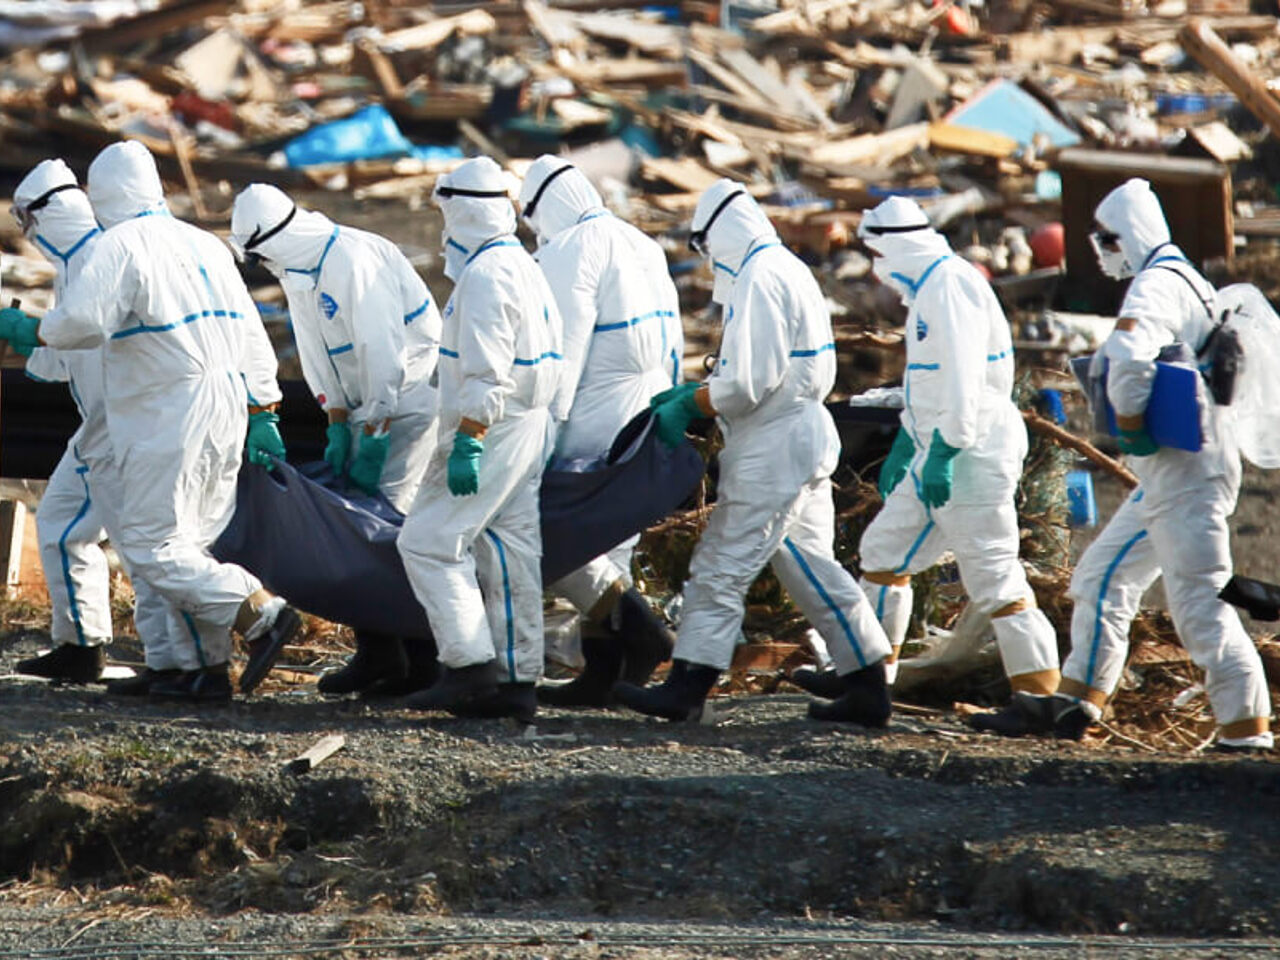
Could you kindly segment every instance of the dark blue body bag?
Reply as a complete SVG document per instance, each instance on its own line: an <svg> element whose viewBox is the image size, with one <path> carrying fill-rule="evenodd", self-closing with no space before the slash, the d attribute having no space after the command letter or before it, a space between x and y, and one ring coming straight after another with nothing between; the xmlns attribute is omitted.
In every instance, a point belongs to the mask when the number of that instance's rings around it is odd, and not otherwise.
<svg viewBox="0 0 1280 960"><path fill-rule="evenodd" d="M280 461L270 471L245 463L238 478L236 510L229 524L210 550L219 561L236 563L259 577L266 587L308 613L358 629L414 637L431 637L424 611L413 594L395 544L403 518L385 499L346 489L325 462L294 467ZM540 491L543 584L550 584L669 515L694 491L706 470L702 458L687 440L672 451L659 441L645 409L619 433L604 466L585 472L545 470Z"/></svg>

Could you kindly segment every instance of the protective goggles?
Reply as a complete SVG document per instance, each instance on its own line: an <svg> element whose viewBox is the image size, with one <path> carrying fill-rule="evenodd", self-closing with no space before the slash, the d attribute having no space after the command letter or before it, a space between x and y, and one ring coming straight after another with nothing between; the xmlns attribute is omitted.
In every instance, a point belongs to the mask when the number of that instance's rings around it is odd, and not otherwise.
<svg viewBox="0 0 1280 960"><path fill-rule="evenodd" d="M1098 248L1106 250L1117 251L1120 249L1120 237L1118 233L1098 227L1090 234L1091 238Z"/></svg>
<svg viewBox="0 0 1280 960"><path fill-rule="evenodd" d="M296 215L298 209L295 203L288 214L275 226L264 232L260 224L242 245L244 261L251 266L256 266L263 261L264 257L253 249L284 230Z"/></svg>
<svg viewBox="0 0 1280 960"><path fill-rule="evenodd" d="M484 199L509 197L505 190L482 190L448 186L437 186L434 193L437 198L446 199L457 197L480 198Z"/></svg>
<svg viewBox="0 0 1280 960"><path fill-rule="evenodd" d="M555 179L573 168L573 164L566 164L546 177L537 189L532 197L522 210L522 215L526 220L532 217L537 205L549 186Z"/></svg>
<svg viewBox="0 0 1280 960"><path fill-rule="evenodd" d="M24 234L28 232L35 224L34 214L47 205L55 194L66 190L79 189L78 185L71 183L55 186L25 205L13 204L10 208L10 212Z"/></svg>
<svg viewBox="0 0 1280 960"><path fill-rule="evenodd" d="M724 198L714 210L702 228L691 232L688 243L689 249L703 257L707 257L709 253L707 242L708 233L715 221L732 201L741 196L746 196L746 190L737 190Z"/></svg>

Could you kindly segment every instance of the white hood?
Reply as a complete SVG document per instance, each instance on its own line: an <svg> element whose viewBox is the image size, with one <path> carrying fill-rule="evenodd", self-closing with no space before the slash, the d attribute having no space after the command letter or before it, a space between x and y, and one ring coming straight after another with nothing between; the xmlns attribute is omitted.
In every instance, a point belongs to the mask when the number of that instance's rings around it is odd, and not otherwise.
<svg viewBox="0 0 1280 960"><path fill-rule="evenodd" d="M99 223L106 229L141 215L167 212L163 189L153 156L144 145L136 141L126 141L112 144L102 150L93 161L88 172L88 195Z"/></svg>
<svg viewBox="0 0 1280 960"><path fill-rule="evenodd" d="M1093 217L1100 227L1119 236L1119 243L1130 275L1140 271L1155 249L1172 241L1162 208L1148 181L1140 178L1133 178L1111 191L1099 204Z"/></svg>
<svg viewBox="0 0 1280 960"><path fill-rule="evenodd" d="M316 267L334 230L334 223L323 214L299 208L284 192L269 184L252 184L237 196L232 213L230 244L237 255L258 254L277 270L309 271Z"/></svg>
<svg viewBox="0 0 1280 960"><path fill-rule="evenodd" d="M455 281L469 258L488 241L514 234L516 227L516 214L511 198L519 183L490 158L481 156L467 161L451 172L439 177L433 196L444 217L443 243L446 264L445 275Z"/></svg>
<svg viewBox="0 0 1280 960"><path fill-rule="evenodd" d="M865 212L858 231L859 237L874 255L873 270L878 279L899 293L905 303L910 303L914 298L922 278L932 265L952 252L947 239L932 228L923 210L911 199L895 196L887 199L873 209Z"/></svg>
<svg viewBox="0 0 1280 960"><path fill-rule="evenodd" d="M777 235L773 225L763 211L742 185L723 177L706 190L699 199L691 223L691 234L706 231L708 222L712 220L706 239L715 278L714 301L723 304L728 302L728 292L750 248L758 242L777 241Z"/></svg>
<svg viewBox="0 0 1280 960"><path fill-rule="evenodd" d="M524 177L519 196L520 207L527 221L542 241L549 240L578 223L585 215L603 210L603 201L597 190L575 166L564 159L550 155L543 155L532 164ZM534 204L532 214L529 213L530 203Z"/></svg>
<svg viewBox="0 0 1280 960"><path fill-rule="evenodd" d="M91 204L68 166L61 159L50 159L41 162L27 174L14 192L14 205L23 208L47 195L47 200L31 213L35 224L27 235L54 265L64 281L68 261L98 229Z"/></svg>

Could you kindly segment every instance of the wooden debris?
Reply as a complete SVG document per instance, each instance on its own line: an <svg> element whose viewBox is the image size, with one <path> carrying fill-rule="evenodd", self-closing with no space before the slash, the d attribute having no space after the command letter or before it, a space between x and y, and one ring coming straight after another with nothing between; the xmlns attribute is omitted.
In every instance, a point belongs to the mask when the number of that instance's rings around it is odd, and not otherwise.
<svg viewBox="0 0 1280 960"><path fill-rule="evenodd" d="M1192 19L1178 34L1179 41L1190 56L1225 83L1248 109L1271 130L1273 136L1280 136L1280 103L1257 75L1242 64L1208 23L1199 19Z"/></svg>
<svg viewBox="0 0 1280 960"><path fill-rule="evenodd" d="M306 774L346 745L345 735L339 734L331 734L323 737L307 750L287 763L285 767L287 772L298 775Z"/></svg>

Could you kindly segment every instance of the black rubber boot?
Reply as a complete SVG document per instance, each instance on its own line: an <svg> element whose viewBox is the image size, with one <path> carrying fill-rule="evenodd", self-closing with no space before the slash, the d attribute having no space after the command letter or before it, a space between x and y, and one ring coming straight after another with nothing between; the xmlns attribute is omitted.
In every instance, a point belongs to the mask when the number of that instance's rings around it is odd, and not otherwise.
<svg viewBox="0 0 1280 960"><path fill-rule="evenodd" d="M1000 710L993 713L974 714L968 718L968 723L974 730L993 733L1007 737L1016 738L1025 736L1050 734L1054 731L1055 717L1055 698L1050 695L1038 695L1025 692L1015 692L1009 704Z"/></svg>
<svg viewBox="0 0 1280 960"><path fill-rule="evenodd" d="M60 645L44 655L20 660L16 666L16 672L27 675L43 677L53 680L77 684L93 683L99 680L106 662L105 646L83 646L68 643Z"/></svg>
<svg viewBox="0 0 1280 960"><path fill-rule="evenodd" d="M698 720L701 716L706 698L720 676L720 671L712 667L675 659L665 681L660 685L641 687L625 682L616 683L612 691L618 702L641 713L674 721Z"/></svg>
<svg viewBox="0 0 1280 960"><path fill-rule="evenodd" d="M493 697L497 691L496 666L494 660L458 668L444 667L437 682L427 689L418 692L408 697L404 703L411 708L427 711L453 711L468 704Z"/></svg>
<svg viewBox="0 0 1280 960"><path fill-rule="evenodd" d="M532 724L539 704L534 682L499 683L492 695L465 703L450 709L455 716L469 718L513 718L523 723Z"/></svg>
<svg viewBox="0 0 1280 960"><path fill-rule="evenodd" d="M248 660L239 680L240 691L245 694L251 693L271 669L279 658L285 646L302 631L302 620L298 612L286 604L278 613L275 620L263 635L248 644Z"/></svg>
<svg viewBox="0 0 1280 960"><path fill-rule="evenodd" d="M811 701L808 708L808 716L817 720L852 723L867 727L882 728L887 725L892 712L892 706L888 687L886 683L884 662L880 662L872 666L841 676L844 690L841 696L827 703Z"/></svg>
<svg viewBox="0 0 1280 960"><path fill-rule="evenodd" d="M1082 740L1086 731L1095 721L1079 702L1070 701L1065 704L1055 704L1056 710L1053 722L1053 733L1055 738L1078 741ZM1055 697L1054 700L1064 700L1065 698Z"/></svg>
<svg viewBox="0 0 1280 960"><path fill-rule="evenodd" d="M361 692L361 697L365 699L390 698L402 698L418 691L429 689L439 679L441 670L436 647L432 639L417 637L400 637L400 644L405 655L406 671L402 677L394 679L388 678L376 681Z"/></svg>
<svg viewBox="0 0 1280 960"><path fill-rule="evenodd" d="M622 681L637 686L647 685L656 667L671 658L675 643L675 636L653 609L645 597L633 586L622 594L615 609L613 622L617 625L617 631L622 653Z"/></svg>
<svg viewBox="0 0 1280 960"><path fill-rule="evenodd" d="M579 675L570 681L559 683L544 683L537 688L537 700L545 705L566 708L602 708L613 704L612 687L619 679L623 665L623 650L619 636L597 627L585 624L582 636L582 648L585 664Z"/></svg>
<svg viewBox="0 0 1280 960"><path fill-rule="evenodd" d="M408 675L408 661L402 642L397 636L370 631L355 631L356 650L348 662L340 669L326 672L317 682L318 691L325 694L342 695L364 691L377 682L386 680L403 681Z"/></svg>
<svg viewBox="0 0 1280 960"><path fill-rule="evenodd" d="M152 698L159 699L206 703L227 702L232 699L232 688L228 672L228 665L225 663L189 671L182 671L171 677L155 681L150 685L149 694Z"/></svg>
<svg viewBox="0 0 1280 960"><path fill-rule="evenodd" d="M829 668L820 670L813 667L802 667L793 671L786 679L811 695L830 700L837 699L845 693L845 683L834 668Z"/></svg>
<svg viewBox="0 0 1280 960"><path fill-rule="evenodd" d="M106 686L106 692L111 695L128 697L147 696L151 691L152 685L157 682L171 680L179 676L183 672L177 668L160 670L154 670L149 667L144 667L142 671L131 677L119 678L107 681Z"/></svg>

